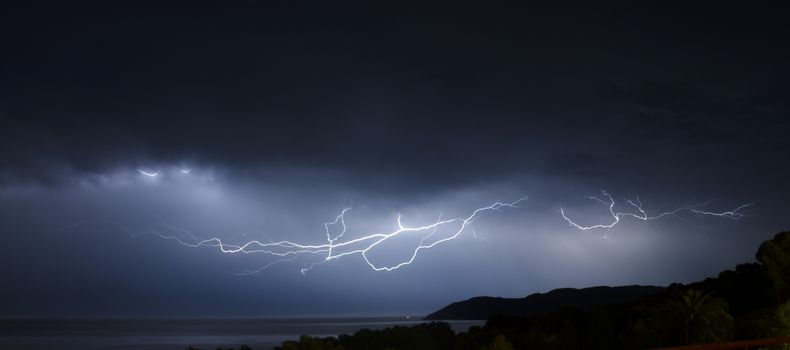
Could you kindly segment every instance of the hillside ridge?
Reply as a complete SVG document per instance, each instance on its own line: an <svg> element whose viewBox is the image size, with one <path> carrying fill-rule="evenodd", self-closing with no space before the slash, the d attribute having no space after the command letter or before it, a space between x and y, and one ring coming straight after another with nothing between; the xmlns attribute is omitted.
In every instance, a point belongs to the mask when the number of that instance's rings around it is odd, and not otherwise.
<svg viewBox="0 0 790 350"><path fill-rule="evenodd" d="M462 301L454 302L426 316L425 320L485 320L495 315L505 314L523 316L528 316L555 311L567 307L572 307L584 310L588 310L602 305L627 303L663 291L665 287L653 286L629 285L627 286L599 286L584 288L558 288L545 293L535 293L522 298L508 298L485 296L478 296Z"/></svg>

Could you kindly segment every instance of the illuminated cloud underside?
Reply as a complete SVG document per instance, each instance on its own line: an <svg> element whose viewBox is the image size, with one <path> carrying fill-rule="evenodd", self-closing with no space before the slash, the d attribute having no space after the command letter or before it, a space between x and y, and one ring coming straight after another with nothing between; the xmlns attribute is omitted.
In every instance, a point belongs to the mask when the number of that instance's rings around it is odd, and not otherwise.
<svg viewBox="0 0 790 350"><path fill-rule="evenodd" d="M175 241L182 245L194 248L203 246L219 248L222 253L264 254L276 259L254 270L237 273L237 275L246 275L258 273L278 263L292 261L311 255L321 256L320 260L309 259L300 271L303 275L318 265L334 261L347 256L356 255L361 256L367 265L374 271L393 271L414 262L420 252L460 237L478 217L490 211L520 208L526 197L510 202L497 202L473 210L468 216L448 219L438 219L434 222L423 226L404 226L399 215L396 220L397 228L392 232L367 234L353 239L343 240L348 230L345 217L351 212L351 208L344 208L332 221L324 223L326 239L325 243L305 244L286 240L274 241L270 239L266 241L254 240L239 244L228 244L218 237L199 239L189 231L167 224L161 225L159 229L134 233L126 230L132 237L148 234ZM567 215L563 208L559 209L561 217L573 228L584 231L604 229L604 236L624 219L629 217L643 221L656 220L685 211L701 215L706 215L736 220L745 217L743 210L753 205L752 203L742 205L730 211L716 212L703 209L709 203L702 203L689 205L651 215L645 211L638 197L634 200L624 200L633 212L615 212L616 200L608 193L602 190L602 197L592 196L588 198L607 206L612 219L610 222L587 225L581 225ZM405 236L410 234L418 236L421 241L407 254L408 258L393 264L376 263L369 255L371 250L399 236ZM137 170L143 175L154 178L160 173ZM188 174L192 169L178 168L181 173ZM472 235L476 237L472 229Z"/></svg>
<svg viewBox="0 0 790 350"><path fill-rule="evenodd" d="M352 208L344 208L333 221L325 223L326 243L318 244L301 244L286 240L262 242L256 239L240 245L224 243L221 238L215 237L200 240L188 231L171 225L161 225L169 234L156 229L136 233L128 232L133 236L148 234L175 241L182 245L195 248L200 246L217 247L224 253L264 254L279 258L255 270L238 273L242 275L257 273L279 262L292 261L305 254L320 254L325 255L321 261L314 262L299 271L304 274L318 265L352 255L360 255L371 269L378 271L391 271L410 264L415 261L420 251L430 249L438 245L460 237L474 221L486 212L509 208L518 208L527 199L524 197L512 202L498 202L476 209L468 216L449 219L440 219L428 225L414 227L404 226L400 214L397 218L397 229L387 233L375 233L344 241L340 241L348 229L344 219ZM419 243L407 260L391 265L383 265L375 263L368 254L374 248L397 236L411 234L422 235ZM449 234L437 235L440 229L448 228ZM339 233L332 235L332 227L340 227Z"/></svg>

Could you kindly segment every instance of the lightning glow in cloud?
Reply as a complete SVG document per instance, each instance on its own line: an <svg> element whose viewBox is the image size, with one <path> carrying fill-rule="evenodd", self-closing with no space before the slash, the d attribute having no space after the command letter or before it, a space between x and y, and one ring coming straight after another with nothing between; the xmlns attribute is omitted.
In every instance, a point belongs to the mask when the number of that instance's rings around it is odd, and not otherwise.
<svg viewBox="0 0 790 350"><path fill-rule="evenodd" d="M449 219L441 219L423 226L410 227L403 224L400 215L396 218L397 228L390 232L369 234L353 239L341 241L348 230L345 219L351 208L344 208L334 220L324 224L327 243L313 244L302 244L289 241L265 241L254 240L243 244L227 244L217 237L200 240L188 231L167 224L161 225L162 230L151 230L135 233L128 232L133 236L151 234L166 239L173 240L182 245L195 248L200 246L217 247L223 253L263 254L278 258L258 269L240 273L242 275L257 273L279 262L291 261L306 254L322 255L323 259L300 270L303 274L319 264L334 261L347 256L360 255L368 266L375 271L392 271L414 262L420 251L427 250L461 236L474 221L486 212L509 208L519 208L527 197L509 203L499 202L475 209L469 216ZM375 263L368 254L371 250L396 237L412 234L420 236L420 242L411 252L409 258L395 264L388 265ZM338 234L332 234L333 227L340 227ZM439 234L439 229L448 229L447 233Z"/></svg>
<svg viewBox="0 0 790 350"><path fill-rule="evenodd" d="M153 172L147 171L141 169L137 169L140 174L150 177L155 177L159 175L160 171L161 170L157 170Z"/></svg>
<svg viewBox="0 0 790 350"><path fill-rule="evenodd" d="M478 236L470 226L474 221L484 213L505 208L518 208L527 198L523 198L509 203L499 202L473 210L469 216L446 219L438 218L435 222L422 226L411 227L403 225L400 214L396 220L397 228L390 232L366 234L357 238L343 240L349 231L345 217L351 212L351 208L345 208L331 221L324 223L325 242L306 244L289 241L266 241L254 240L241 244L228 244L218 237L199 239L190 232L171 225L160 225L159 229L134 233L124 229L133 236L148 234L156 235L164 239L173 240L182 245L194 248L203 246L219 248L222 253L234 254L238 253L267 255L276 259L259 268L237 274L246 275L257 273L277 263L292 261L307 255L321 256L321 260L311 262L300 270L303 274L315 267L351 255L359 255L373 271L393 271L414 262L420 252L457 238L468 230L474 238L485 239ZM624 201L631 211L615 211L617 203L609 193L602 191L602 196L587 197L606 206L611 216L611 221L585 226L578 223L567 215L563 207L559 209L561 216L570 226L583 231L605 229L605 235L626 217L646 221L655 220L685 211L696 214L720 217L736 220L745 217L744 210L754 204L748 203L729 211L717 212L703 209L709 203L701 203L689 205L651 215L645 211L639 198ZM408 257L397 263L391 264L376 263L370 255L372 250L398 237L410 235L419 237L419 243L405 253ZM161 171L149 172L138 169L141 174L151 177L157 176ZM181 174L189 174L192 169L176 167Z"/></svg>

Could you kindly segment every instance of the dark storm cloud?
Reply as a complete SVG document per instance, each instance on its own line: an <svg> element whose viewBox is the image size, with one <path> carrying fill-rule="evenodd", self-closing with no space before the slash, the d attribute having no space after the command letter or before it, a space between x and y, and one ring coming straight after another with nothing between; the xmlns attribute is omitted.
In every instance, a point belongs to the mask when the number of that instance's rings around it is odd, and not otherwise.
<svg viewBox="0 0 790 350"><path fill-rule="evenodd" d="M238 169L261 166L296 166L325 168L370 178L384 176L407 183L449 184L542 171L578 176L582 167L589 173L611 171L611 162L574 162L569 155L587 152L638 163L645 151L663 163L662 154L693 154L687 148L722 148L730 158L745 158L762 149L785 151L787 91L786 45L780 44L789 32L780 12L761 7L698 6L569 10L539 7L377 6L372 8L331 4L315 7L239 2L229 6L209 2L162 5L155 3L19 5L4 10L5 49L2 85L2 158L5 179L37 179L60 175L52 165L92 174L117 166L134 167L143 162L201 162Z"/></svg>
<svg viewBox="0 0 790 350"><path fill-rule="evenodd" d="M658 284L699 279L750 259L759 241L786 227L790 94L790 27L784 3L636 3L625 6L553 7L530 4L328 3L192 1L188 2L4 3L0 13L0 205L0 234L9 247L34 247L0 255L2 315L120 315L270 315L427 312L450 302L482 294L518 296L558 287L640 283ZM418 263L391 273L373 273L358 256L322 265L315 274L299 275L300 263L278 265L260 276L237 278L226 273L258 268L268 260L187 248L146 235L132 239L120 226L143 231L165 222L188 229L203 238L218 235L235 242L251 239L288 239L304 243L323 243L323 223L351 204L349 236L392 230L398 213L411 225L461 214L495 201L513 200L530 194L526 208L494 213L475 222L475 232L491 240L484 243L467 237L419 256ZM587 224L607 219L606 207L585 197L608 189L618 199L640 196L649 212L712 199L711 209L729 209L746 202L756 202L748 219L732 221L687 213L658 221L624 220L608 240L570 228L556 210L563 206ZM162 171L156 178L136 170Z"/></svg>

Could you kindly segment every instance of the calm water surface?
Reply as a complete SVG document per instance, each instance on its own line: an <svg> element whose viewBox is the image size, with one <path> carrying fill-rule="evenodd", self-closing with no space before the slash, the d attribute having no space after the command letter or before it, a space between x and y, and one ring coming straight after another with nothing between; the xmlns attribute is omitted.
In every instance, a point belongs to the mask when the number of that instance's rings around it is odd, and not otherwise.
<svg viewBox="0 0 790 350"><path fill-rule="evenodd" d="M304 334L315 336L336 336L340 334L351 334L362 328L381 329L398 325L414 325L424 321L399 318L293 318L289 319L154 319L118 319L0 320L0 349L13 349L94 350L103 349L118 350L122 349L133 350L182 350L188 346L211 350L221 347L237 347L242 344L247 344L255 350L270 349L285 340L297 339ZM474 325L482 325L484 321L448 321L456 332L463 331Z"/></svg>

